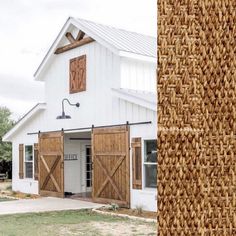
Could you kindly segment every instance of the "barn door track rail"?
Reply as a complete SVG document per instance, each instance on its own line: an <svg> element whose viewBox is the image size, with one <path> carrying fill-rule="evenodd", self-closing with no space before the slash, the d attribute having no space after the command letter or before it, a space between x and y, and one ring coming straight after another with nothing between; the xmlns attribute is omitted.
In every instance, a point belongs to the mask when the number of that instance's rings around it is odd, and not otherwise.
<svg viewBox="0 0 236 236"><path fill-rule="evenodd" d="M152 124L152 121L136 122L130 123L127 121L128 122L121 124L123 123L119 124L109 125L99 126L95 126L93 125L89 127L76 128L70 129L63 129L63 128L60 130L44 131L42 132L42 131L27 133L27 135L36 135L40 133L45 133L60 132L60 131L67 132L76 131L87 130L91 130L95 128L106 128L117 127L126 125L128 126L143 125Z"/></svg>

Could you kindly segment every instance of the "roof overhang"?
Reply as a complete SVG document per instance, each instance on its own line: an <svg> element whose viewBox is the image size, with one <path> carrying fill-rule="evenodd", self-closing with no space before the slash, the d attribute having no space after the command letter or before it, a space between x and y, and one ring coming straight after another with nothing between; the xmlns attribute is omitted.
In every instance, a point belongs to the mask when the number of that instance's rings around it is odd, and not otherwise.
<svg viewBox="0 0 236 236"><path fill-rule="evenodd" d="M157 64L157 58L152 57L139 54L137 54L129 52L124 51L120 51L119 54L119 56L129 58L133 58L131 59L143 61L150 62L154 64Z"/></svg>
<svg viewBox="0 0 236 236"><path fill-rule="evenodd" d="M64 25L45 56L34 74L35 80L42 81L43 81L43 72L46 70L47 66L53 58L58 56L54 54L59 44L67 32L70 26L73 26L84 32L87 35L105 47L116 55L123 57L133 58L133 59L146 61L154 63L158 62L157 61L157 59L149 56L141 55L124 51L119 51L116 47L100 36L94 32L74 18L73 17L69 17Z"/></svg>
<svg viewBox="0 0 236 236"><path fill-rule="evenodd" d="M46 103L39 103L36 105L27 113L15 124L13 128L4 135L2 139L5 142L11 142L11 139L14 134L31 118L43 110L47 109L46 108Z"/></svg>
<svg viewBox="0 0 236 236"><path fill-rule="evenodd" d="M156 112L157 110L157 101L155 93L154 95L153 93L151 97L149 92L149 94L141 93L130 92L130 91L123 89L117 89L113 88L112 91L113 95L114 95L117 97L127 101L134 104L144 107L148 109Z"/></svg>

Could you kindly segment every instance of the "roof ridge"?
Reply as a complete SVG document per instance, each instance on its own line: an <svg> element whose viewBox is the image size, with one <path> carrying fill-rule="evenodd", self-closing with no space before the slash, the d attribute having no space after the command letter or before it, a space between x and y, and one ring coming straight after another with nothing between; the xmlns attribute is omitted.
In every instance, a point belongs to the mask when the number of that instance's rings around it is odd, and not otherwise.
<svg viewBox="0 0 236 236"><path fill-rule="evenodd" d="M123 31L129 33L136 34L141 36L148 37L153 39L157 39L157 37L141 33L129 30L122 28L116 27L114 26L96 22L82 18L72 17L70 17L76 19L74 20L84 21L90 23L92 23L98 25L107 27L117 30Z"/></svg>

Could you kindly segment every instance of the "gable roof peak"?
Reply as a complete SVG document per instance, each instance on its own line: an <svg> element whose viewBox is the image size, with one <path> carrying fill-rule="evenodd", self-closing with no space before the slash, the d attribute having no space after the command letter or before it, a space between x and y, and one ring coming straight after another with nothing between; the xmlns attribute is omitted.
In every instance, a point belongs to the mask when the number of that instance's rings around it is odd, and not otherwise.
<svg viewBox="0 0 236 236"><path fill-rule="evenodd" d="M72 24L74 26L99 43L111 51L115 54L120 56L133 58L140 59L145 61L156 62L157 52L157 41L155 37L149 36L142 34L125 30L116 28L112 26L109 26L83 19L73 17L69 17L52 45L41 63L38 68L34 75L36 80L42 80L40 77L41 72L43 71L49 60L53 57L56 50L58 46L62 39L68 31L69 28Z"/></svg>

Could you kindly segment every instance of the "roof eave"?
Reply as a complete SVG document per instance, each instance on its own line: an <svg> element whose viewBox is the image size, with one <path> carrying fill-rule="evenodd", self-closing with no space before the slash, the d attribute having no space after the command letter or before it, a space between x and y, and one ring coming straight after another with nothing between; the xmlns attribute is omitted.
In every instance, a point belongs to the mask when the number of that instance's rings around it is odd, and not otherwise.
<svg viewBox="0 0 236 236"><path fill-rule="evenodd" d="M113 88L112 91L113 94L118 97L122 99L135 104L146 108L148 109L156 112L157 110L157 103L151 102L147 100L143 99L140 98L134 95L125 93L125 92L120 91L117 89Z"/></svg>
<svg viewBox="0 0 236 236"><path fill-rule="evenodd" d="M120 51L119 54L119 56L127 58L131 58L137 60L143 61L150 62L154 64L157 64L157 58L155 57L144 55L133 53L132 52Z"/></svg>
<svg viewBox="0 0 236 236"><path fill-rule="evenodd" d="M40 111L46 109L46 103L39 103L36 105L17 122L14 127L10 130L2 137L2 141L5 142L11 142L13 136L21 126L25 124L30 118Z"/></svg>

